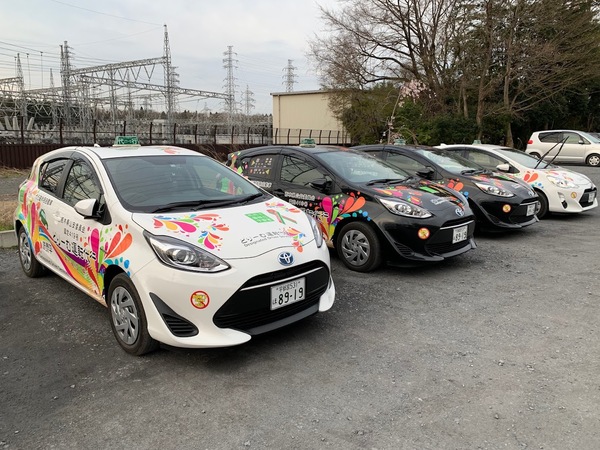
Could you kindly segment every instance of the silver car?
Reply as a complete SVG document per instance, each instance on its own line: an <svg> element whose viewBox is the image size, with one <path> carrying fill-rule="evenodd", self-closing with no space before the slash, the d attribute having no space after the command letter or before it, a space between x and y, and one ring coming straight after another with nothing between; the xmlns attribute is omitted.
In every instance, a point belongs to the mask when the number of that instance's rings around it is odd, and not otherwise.
<svg viewBox="0 0 600 450"><path fill-rule="evenodd" d="M526 152L537 158L558 163L567 163L586 164L590 166L600 166L600 138L586 132L569 130L547 130L534 132L527 143Z"/></svg>

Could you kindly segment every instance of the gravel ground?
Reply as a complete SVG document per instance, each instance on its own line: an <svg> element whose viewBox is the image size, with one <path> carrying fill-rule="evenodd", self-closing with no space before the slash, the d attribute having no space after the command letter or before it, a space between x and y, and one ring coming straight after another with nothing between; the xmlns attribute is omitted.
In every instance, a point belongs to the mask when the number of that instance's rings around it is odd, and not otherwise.
<svg viewBox="0 0 600 450"><path fill-rule="evenodd" d="M351 273L332 255L332 264L338 299L332 310L276 332L261 336L240 347L206 350L162 349L141 359L128 356L114 343L105 309L55 275L30 280L21 273L15 249L0 249L0 343L0 448L21 449L171 448L188 449L598 449L600 438L600 329L598 322L600 303L600 210L576 216L553 216L517 233L477 236L478 248L446 263L417 268L388 267L371 274ZM600 168L577 167L584 172L600 185Z"/></svg>

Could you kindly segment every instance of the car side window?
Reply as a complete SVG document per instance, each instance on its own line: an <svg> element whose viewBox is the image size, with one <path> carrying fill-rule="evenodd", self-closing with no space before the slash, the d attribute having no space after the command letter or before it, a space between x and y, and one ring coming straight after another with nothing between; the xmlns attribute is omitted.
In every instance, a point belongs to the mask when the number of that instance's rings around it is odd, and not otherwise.
<svg viewBox="0 0 600 450"><path fill-rule="evenodd" d="M325 177L322 171L317 166L312 163L296 157L288 155L284 155L283 158L280 177L281 181L283 181L298 185L305 186L311 182Z"/></svg>
<svg viewBox="0 0 600 450"><path fill-rule="evenodd" d="M387 156L387 162L408 172L412 174L426 167L421 163L405 155L390 152Z"/></svg>
<svg viewBox="0 0 600 450"><path fill-rule="evenodd" d="M71 205L75 205L78 201L92 198L99 201L102 194L101 190L98 186L94 176L94 173L90 166L81 160L77 160L73 164L67 177L63 195L65 202Z"/></svg>
<svg viewBox="0 0 600 450"><path fill-rule="evenodd" d="M570 144L578 144L581 142L586 142L583 137L576 133L568 132L564 132L563 135L563 141L566 139L565 143Z"/></svg>
<svg viewBox="0 0 600 450"><path fill-rule="evenodd" d="M541 142L548 143L556 143L561 142L562 138L562 133L556 132L549 132L547 133L540 133L539 135L539 139Z"/></svg>
<svg viewBox="0 0 600 450"><path fill-rule="evenodd" d="M253 178L254 177L268 179L273 179L273 171L276 159L276 155L264 155L251 156L243 159L239 162L239 166L242 167L243 175Z"/></svg>
<svg viewBox="0 0 600 450"><path fill-rule="evenodd" d="M40 180L39 184L41 188L47 191L52 193L56 193L66 164L69 161L66 159L60 159L59 160L55 160L43 164L40 170Z"/></svg>

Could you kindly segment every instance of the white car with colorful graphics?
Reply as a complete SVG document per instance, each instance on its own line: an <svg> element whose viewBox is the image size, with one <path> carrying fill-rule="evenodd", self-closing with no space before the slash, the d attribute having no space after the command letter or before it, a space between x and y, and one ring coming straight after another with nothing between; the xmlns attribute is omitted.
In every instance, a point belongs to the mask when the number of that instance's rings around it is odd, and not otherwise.
<svg viewBox="0 0 600 450"><path fill-rule="evenodd" d="M21 265L27 276L38 277L48 268L108 308L112 329L120 346L128 353L140 355L156 349L160 342L171 346L194 348L231 346L247 342L254 335L281 327L332 307L336 290L331 277L329 254L316 221L299 209L270 195L217 161L193 151L171 146L141 146L69 147L49 152L36 160L29 177L21 186L15 220Z"/></svg>
<svg viewBox="0 0 600 450"><path fill-rule="evenodd" d="M477 163L486 168L493 170L497 170L512 174L525 181L535 190L539 197L540 207L537 216L541 219L549 213L580 213L598 207L597 188L588 177L577 172L542 161L522 151L512 148L487 144L476 144L470 145L454 144L440 146L440 148L457 153L467 159Z"/></svg>

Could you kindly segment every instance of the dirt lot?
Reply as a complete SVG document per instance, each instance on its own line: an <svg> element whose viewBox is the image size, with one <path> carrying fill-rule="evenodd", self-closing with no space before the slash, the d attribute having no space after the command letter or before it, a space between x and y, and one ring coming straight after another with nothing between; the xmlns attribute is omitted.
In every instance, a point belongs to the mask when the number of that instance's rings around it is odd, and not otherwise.
<svg viewBox="0 0 600 450"><path fill-rule="evenodd" d="M15 249L0 249L0 343L0 448L21 449L164 448L195 449L597 449L600 441L600 325L600 209L575 217L554 216L515 234L477 236L478 248L446 263L423 268L388 267L369 275L350 272L332 256L337 299L332 310L276 332L261 336L240 347L208 350L162 349L141 359L128 356L114 343L105 309L53 274L33 281L21 274ZM576 167L582 171L600 185L600 168Z"/></svg>

